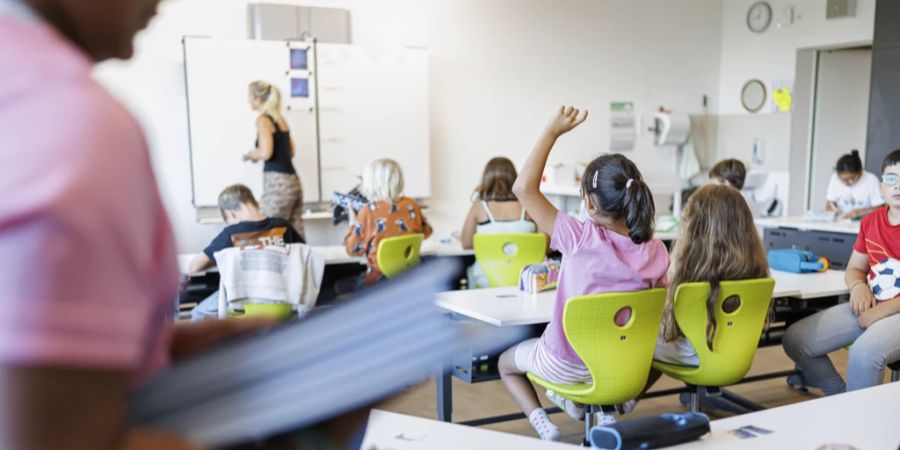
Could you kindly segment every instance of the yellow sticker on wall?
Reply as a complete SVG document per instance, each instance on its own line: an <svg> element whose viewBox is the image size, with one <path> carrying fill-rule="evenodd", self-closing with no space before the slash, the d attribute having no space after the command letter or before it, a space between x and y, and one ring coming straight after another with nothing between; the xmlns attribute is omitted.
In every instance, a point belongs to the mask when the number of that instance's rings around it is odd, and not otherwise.
<svg viewBox="0 0 900 450"><path fill-rule="evenodd" d="M772 96L776 107L779 112L790 112L792 108L792 94L790 88L779 88L774 90L773 91Z"/></svg>

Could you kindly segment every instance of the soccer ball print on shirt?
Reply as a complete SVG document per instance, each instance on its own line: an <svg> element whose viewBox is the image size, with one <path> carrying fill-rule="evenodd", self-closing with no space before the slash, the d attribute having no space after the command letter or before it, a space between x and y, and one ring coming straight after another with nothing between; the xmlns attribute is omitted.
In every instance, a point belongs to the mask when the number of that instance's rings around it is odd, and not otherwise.
<svg viewBox="0 0 900 450"><path fill-rule="evenodd" d="M892 258L888 258L871 267L868 283L875 297L879 301L885 301L893 299L900 295L900 261Z"/></svg>

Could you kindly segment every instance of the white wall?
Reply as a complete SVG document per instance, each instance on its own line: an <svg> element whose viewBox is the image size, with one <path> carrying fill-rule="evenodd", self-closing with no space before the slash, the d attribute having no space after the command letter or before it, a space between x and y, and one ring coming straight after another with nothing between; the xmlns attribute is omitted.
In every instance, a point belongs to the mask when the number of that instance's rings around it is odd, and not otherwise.
<svg viewBox="0 0 900 450"><path fill-rule="evenodd" d="M352 35L354 43L387 46L427 46L431 55L432 188L434 192L430 214L440 234L459 229L484 163L494 155L507 155L520 165L551 112L562 103L572 103L591 110L591 119L579 130L563 139L551 161L587 161L608 148L608 113L610 101L633 101L641 116L649 116L660 104L685 113L700 113L703 94L709 95L714 110L718 100L722 6L719 0L428 0L336 0L281 2L351 9ZM187 129L181 68L181 36L187 34L220 37L245 37L245 0L182 0L163 3L161 15L139 39L137 59L128 64L111 64L98 69L98 77L112 87L137 113L147 130L163 195L175 225L181 251L198 251L218 229L196 224L191 199ZM640 132L637 149L630 155L651 182L675 183L674 148L655 149L648 133ZM333 239L340 231L327 232Z"/></svg>
<svg viewBox="0 0 900 450"><path fill-rule="evenodd" d="M770 117L755 117L744 110L740 102L741 87L750 79L760 79L766 84L771 102L772 83L793 81L797 50L803 48L843 47L871 42L874 26L875 0L857 0L856 17L829 20L825 18L826 0L769 0L774 14L772 25L763 34L752 33L746 26L746 13L755 0L722 0L721 66L718 95L719 129L718 133L719 158L736 157L747 162L751 161L753 140L763 141L766 157L764 165L769 170L789 170L790 143L790 113L773 113L771 103L756 116L765 115ZM798 18L793 25L777 28L776 22L784 19L784 7L793 5Z"/></svg>
<svg viewBox="0 0 900 450"><path fill-rule="evenodd" d="M819 54L814 137L811 158L812 169L809 190L808 209L823 210L826 204L827 187L837 160L852 149L859 149L861 160L865 161L865 150L867 135L872 52L870 48L856 50L824 51Z"/></svg>
<svg viewBox="0 0 900 450"><path fill-rule="evenodd" d="M796 52L799 48L826 47L851 43L871 43L874 27L875 0L857 0L856 17L825 20L826 0L770 0L775 17L769 29L760 34L753 33L746 27L746 13L755 0L722 0L721 64L719 98L719 114L746 114L740 102L740 91L744 83L752 78L762 79L768 86L773 82L791 80L794 75ZM794 24L779 29L774 23L787 5L794 5L796 14L801 16Z"/></svg>

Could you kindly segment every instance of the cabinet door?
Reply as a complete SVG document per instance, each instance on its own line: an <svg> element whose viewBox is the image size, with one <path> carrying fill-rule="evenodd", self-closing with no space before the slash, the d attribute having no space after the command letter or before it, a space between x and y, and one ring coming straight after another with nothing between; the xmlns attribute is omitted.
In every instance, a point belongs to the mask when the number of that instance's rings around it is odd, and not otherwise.
<svg viewBox="0 0 900 450"><path fill-rule="evenodd" d="M893 0L878 0L876 6L875 23L873 45L875 49L900 46L900 27L896 26L900 18L900 2Z"/></svg>
<svg viewBox="0 0 900 450"><path fill-rule="evenodd" d="M876 48L873 53L871 88L867 140L866 169L876 174L880 174L882 163L887 154L900 147L900 127L895 125L900 122L900 86L897 82L900 77L900 47L883 49Z"/></svg>

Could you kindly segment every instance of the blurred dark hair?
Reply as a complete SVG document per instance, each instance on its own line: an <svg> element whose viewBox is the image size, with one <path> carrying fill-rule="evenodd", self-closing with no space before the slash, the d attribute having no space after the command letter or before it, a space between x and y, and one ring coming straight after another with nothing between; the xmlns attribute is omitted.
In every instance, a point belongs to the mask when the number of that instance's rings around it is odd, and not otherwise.
<svg viewBox="0 0 900 450"><path fill-rule="evenodd" d="M746 167L742 162L736 159L727 159L719 162L710 170L709 175L710 178L718 178L727 181L730 185L738 190L742 190L746 176Z"/></svg>
<svg viewBox="0 0 900 450"><path fill-rule="evenodd" d="M582 191L590 196L598 208L614 219L625 218L630 237L637 244L644 243L652 239L654 228L655 206L651 192L634 163L620 153L600 156L589 164L582 178Z"/></svg>
<svg viewBox="0 0 900 450"><path fill-rule="evenodd" d="M858 150L853 149L851 153L842 155L838 160L835 169L838 173L861 173L863 170L863 165Z"/></svg>
<svg viewBox="0 0 900 450"><path fill-rule="evenodd" d="M883 163L882 172L889 167L900 164L900 148L888 154Z"/></svg>

